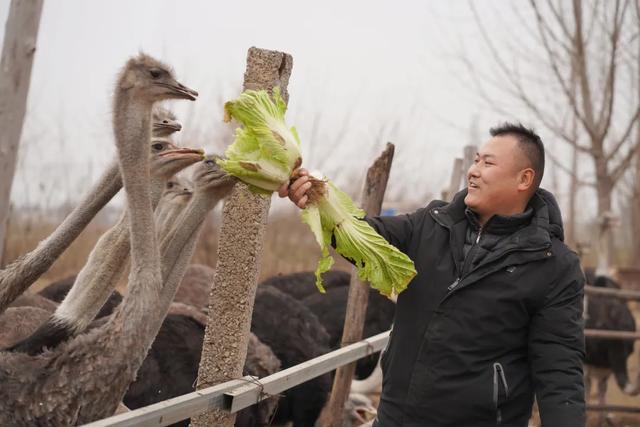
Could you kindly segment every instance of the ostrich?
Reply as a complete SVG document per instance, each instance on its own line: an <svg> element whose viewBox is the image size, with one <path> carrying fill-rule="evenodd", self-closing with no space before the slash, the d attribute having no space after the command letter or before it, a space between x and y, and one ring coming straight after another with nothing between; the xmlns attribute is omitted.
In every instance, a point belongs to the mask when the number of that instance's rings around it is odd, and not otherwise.
<svg viewBox="0 0 640 427"><path fill-rule="evenodd" d="M280 360L284 369L329 352L329 337L316 316L307 309L300 301L270 286L258 286L250 330L264 343L269 346ZM325 374L287 390L279 402L273 423L282 423L293 420L293 426L313 426L327 400L331 387L331 375Z"/></svg>
<svg viewBox="0 0 640 427"><path fill-rule="evenodd" d="M280 274L266 279L259 284L264 285L272 286L285 293L299 300L303 300L305 298L318 293L315 283L316 283L315 273L310 271L300 272L282 275ZM350 274L346 272L338 270L331 270L322 274L325 289L328 290L337 287L349 287L350 281Z"/></svg>
<svg viewBox="0 0 640 427"><path fill-rule="evenodd" d="M74 209L47 239L40 243L35 249L19 258L0 271L0 313L2 313L11 302L20 295L43 274L78 236L97 213L123 187L117 163L113 162L108 168L96 184L88 192ZM168 120L172 127L162 126L158 128L159 135L170 135L169 129L179 130L178 126L171 120L172 113L165 109L159 109L156 113L157 118L160 122ZM164 141L155 141L159 146L165 143Z"/></svg>
<svg viewBox="0 0 640 427"><path fill-rule="evenodd" d="M71 337L84 331L110 298L113 302L121 298L112 296L117 294L113 290L125 269L129 254L128 216L125 212L114 226L103 234L90 254L86 264L79 273L72 286L50 319L44 323L30 336L7 350L23 352L33 355L40 353L46 348L52 348ZM151 148L150 172L151 176L151 198L152 206L156 207L168 179L180 170L194 163L202 158L202 153L198 150L180 149L168 142L160 143L153 141ZM167 156L166 153L174 153L178 155Z"/></svg>
<svg viewBox="0 0 640 427"><path fill-rule="evenodd" d="M57 307L57 303L46 297L39 294L32 294L26 292L20 296L13 301L9 307L34 307L41 308L51 313L53 313Z"/></svg>
<svg viewBox="0 0 640 427"><path fill-rule="evenodd" d="M585 389L588 398L590 394L592 377L597 378L597 385L598 403L606 404L607 380L613 374L620 389L626 394L634 396L640 394L640 382L636 379L635 384L629 378L627 367L627 359L633 352L634 345L631 341L597 338L587 338L585 356ZM626 303L618 298L603 296L590 296L588 306L586 328L627 331L636 331L635 320ZM594 286L598 287L619 288L618 284L609 277L587 274Z"/></svg>
<svg viewBox="0 0 640 427"><path fill-rule="evenodd" d="M3 347L9 346L22 338L27 334L32 332L50 316L51 312L43 308L30 306L23 306L19 307L9 307L5 312L0 315L0 346Z"/></svg>
<svg viewBox="0 0 640 427"><path fill-rule="evenodd" d="M348 286L329 288L325 294L315 293L301 300L318 318L330 336L329 345L331 349L340 348L345 319L349 290ZM370 290L364 324L363 337L369 337L390 329L395 312L395 304L390 300L374 290ZM377 353L357 361L356 378L366 378L372 373L377 364L379 354Z"/></svg>
<svg viewBox="0 0 640 427"><path fill-rule="evenodd" d="M214 278L215 270L208 266L200 264L190 264L187 269L180 285L177 290L174 301L192 305L205 310L209 299L209 295L212 283Z"/></svg>
<svg viewBox="0 0 640 427"><path fill-rule="evenodd" d="M123 400L127 407L135 409L194 391L198 372L207 317L201 313L193 318L191 311L184 314L175 314L174 306L186 309L187 305L172 303L171 309L174 313L167 315L150 350L137 375L136 379L130 386ZM270 375L280 370L280 362L270 349L251 333L243 374L261 377ZM248 426L266 425L275 407L278 398L270 398L239 413L235 425L240 426ZM189 419L173 424L173 426L189 426Z"/></svg>
<svg viewBox="0 0 640 427"><path fill-rule="evenodd" d="M123 181L126 193L131 239L131 268L128 291L119 307L104 325L62 344L53 351L34 356L18 353L3 353L0 358L0 425L71 425L95 420L113 413L140 366L166 313L169 304L163 305L165 299L159 253L153 226L153 216L149 191L149 152L148 145L151 135L151 112L153 104L164 99L195 99L196 93L177 82L169 68L144 53L128 61L118 78L115 94L114 111L114 127ZM175 262L181 262L181 248L190 245L191 235L181 236L176 233L171 255L177 254ZM167 276L181 277L181 273L174 268Z"/></svg>

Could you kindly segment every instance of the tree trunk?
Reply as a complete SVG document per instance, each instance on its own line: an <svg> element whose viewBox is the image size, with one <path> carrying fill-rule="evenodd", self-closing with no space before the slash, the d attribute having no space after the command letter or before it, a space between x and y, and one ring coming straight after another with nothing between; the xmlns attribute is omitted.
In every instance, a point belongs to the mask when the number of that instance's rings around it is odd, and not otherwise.
<svg viewBox="0 0 640 427"><path fill-rule="evenodd" d="M0 197L0 260L3 257L7 218L9 211L11 189L16 165L18 148L21 136L30 82L31 71L35 52L40 18L43 4L43 0L12 0L10 7L6 25L4 42L0 64L0 130Z"/></svg>
<svg viewBox="0 0 640 427"><path fill-rule="evenodd" d="M361 203L367 215L374 216L379 215L381 208L394 154L394 145L389 143L386 149L374 162L367 172ZM354 267L351 273L351 279L341 346L345 346L361 340L363 331L368 301L369 291L368 283L360 281ZM349 393L351 382L355 373L356 363L354 362L337 369L328 405L328 423L319 423L323 426L339 427L343 426L343 409Z"/></svg>
<svg viewBox="0 0 640 427"><path fill-rule="evenodd" d="M578 151L574 146L572 156L572 166L571 171L574 173L570 174L569 195L569 199L567 219L567 226L566 241L569 246L575 249L576 247L576 210L577 194L579 189L578 178Z"/></svg>
<svg viewBox="0 0 640 427"><path fill-rule="evenodd" d="M225 203L218 247L218 260L209 302L209 317L204 339L198 375L197 388L201 389L242 376L247 349L261 257L263 240L271 199L251 193L246 185L238 183ZM259 49L251 47L248 53L244 84L244 90L270 90L279 85L284 100L288 101L287 87L292 67L292 57L284 53ZM216 409L193 418L191 425L200 426L233 427L236 416Z"/></svg>
<svg viewBox="0 0 640 427"><path fill-rule="evenodd" d="M636 154L634 175L633 190L631 203L632 209L631 215L632 225L632 245L630 266L636 266L640 265L640 149ZM640 125L638 125L638 140L640 140Z"/></svg>
<svg viewBox="0 0 640 427"><path fill-rule="evenodd" d="M597 274L609 274L612 264L613 253L612 248L613 243L612 222L613 218L612 209L612 194L613 186L611 178L607 172L607 166L602 156L595 155L597 184L596 182L597 197L598 240L597 243Z"/></svg>

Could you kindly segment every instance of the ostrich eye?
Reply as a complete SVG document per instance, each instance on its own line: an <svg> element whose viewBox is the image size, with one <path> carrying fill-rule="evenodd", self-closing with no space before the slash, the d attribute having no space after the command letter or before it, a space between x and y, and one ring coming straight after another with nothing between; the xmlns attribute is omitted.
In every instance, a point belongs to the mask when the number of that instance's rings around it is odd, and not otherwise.
<svg viewBox="0 0 640 427"><path fill-rule="evenodd" d="M159 151L163 149L163 144L159 143L156 143L152 145L152 148L155 150Z"/></svg>
<svg viewBox="0 0 640 427"><path fill-rule="evenodd" d="M168 120L163 120L164 125L165 124L168 124Z"/></svg>
<svg viewBox="0 0 640 427"><path fill-rule="evenodd" d="M173 188L174 184L173 182L168 182L167 184L167 188L169 189Z"/></svg>
<svg viewBox="0 0 640 427"><path fill-rule="evenodd" d="M161 70L157 69L152 69L151 71L150 69L150 74L153 79L158 79L161 75L162 74Z"/></svg>

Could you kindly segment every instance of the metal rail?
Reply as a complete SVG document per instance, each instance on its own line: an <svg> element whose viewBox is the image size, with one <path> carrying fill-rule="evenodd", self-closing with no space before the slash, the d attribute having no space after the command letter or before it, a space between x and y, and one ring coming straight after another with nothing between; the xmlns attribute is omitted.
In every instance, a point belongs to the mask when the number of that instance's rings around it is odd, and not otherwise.
<svg viewBox="0 0 640 427"><path fill-rule="evenodd" d="M383 349L389 338L389 330L374 336L315 358L261 379L246 377L223 383L128 412L86 424L85 427L120 427L165 426L200 414L215 408L235 412L257 403L271 395L280 393L309 380Z"/></svg>

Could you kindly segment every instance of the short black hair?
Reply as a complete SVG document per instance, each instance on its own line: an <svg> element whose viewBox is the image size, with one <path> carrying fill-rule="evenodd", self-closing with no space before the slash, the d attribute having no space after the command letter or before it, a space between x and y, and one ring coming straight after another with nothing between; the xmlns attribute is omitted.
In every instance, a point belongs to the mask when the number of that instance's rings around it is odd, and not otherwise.
<svg viewBox="0 0 640 427"><path fill-rule="evenodd" d="M543 143L540 137L533 129L525 127L520 123L515 124L506 122L489 130L492 137L499 136L510 135L516 138L518 142L518 146L529 161L531 166L535 173L534 182L534 191L539 188L544 173L545 161L545 152Z"/></svg>

